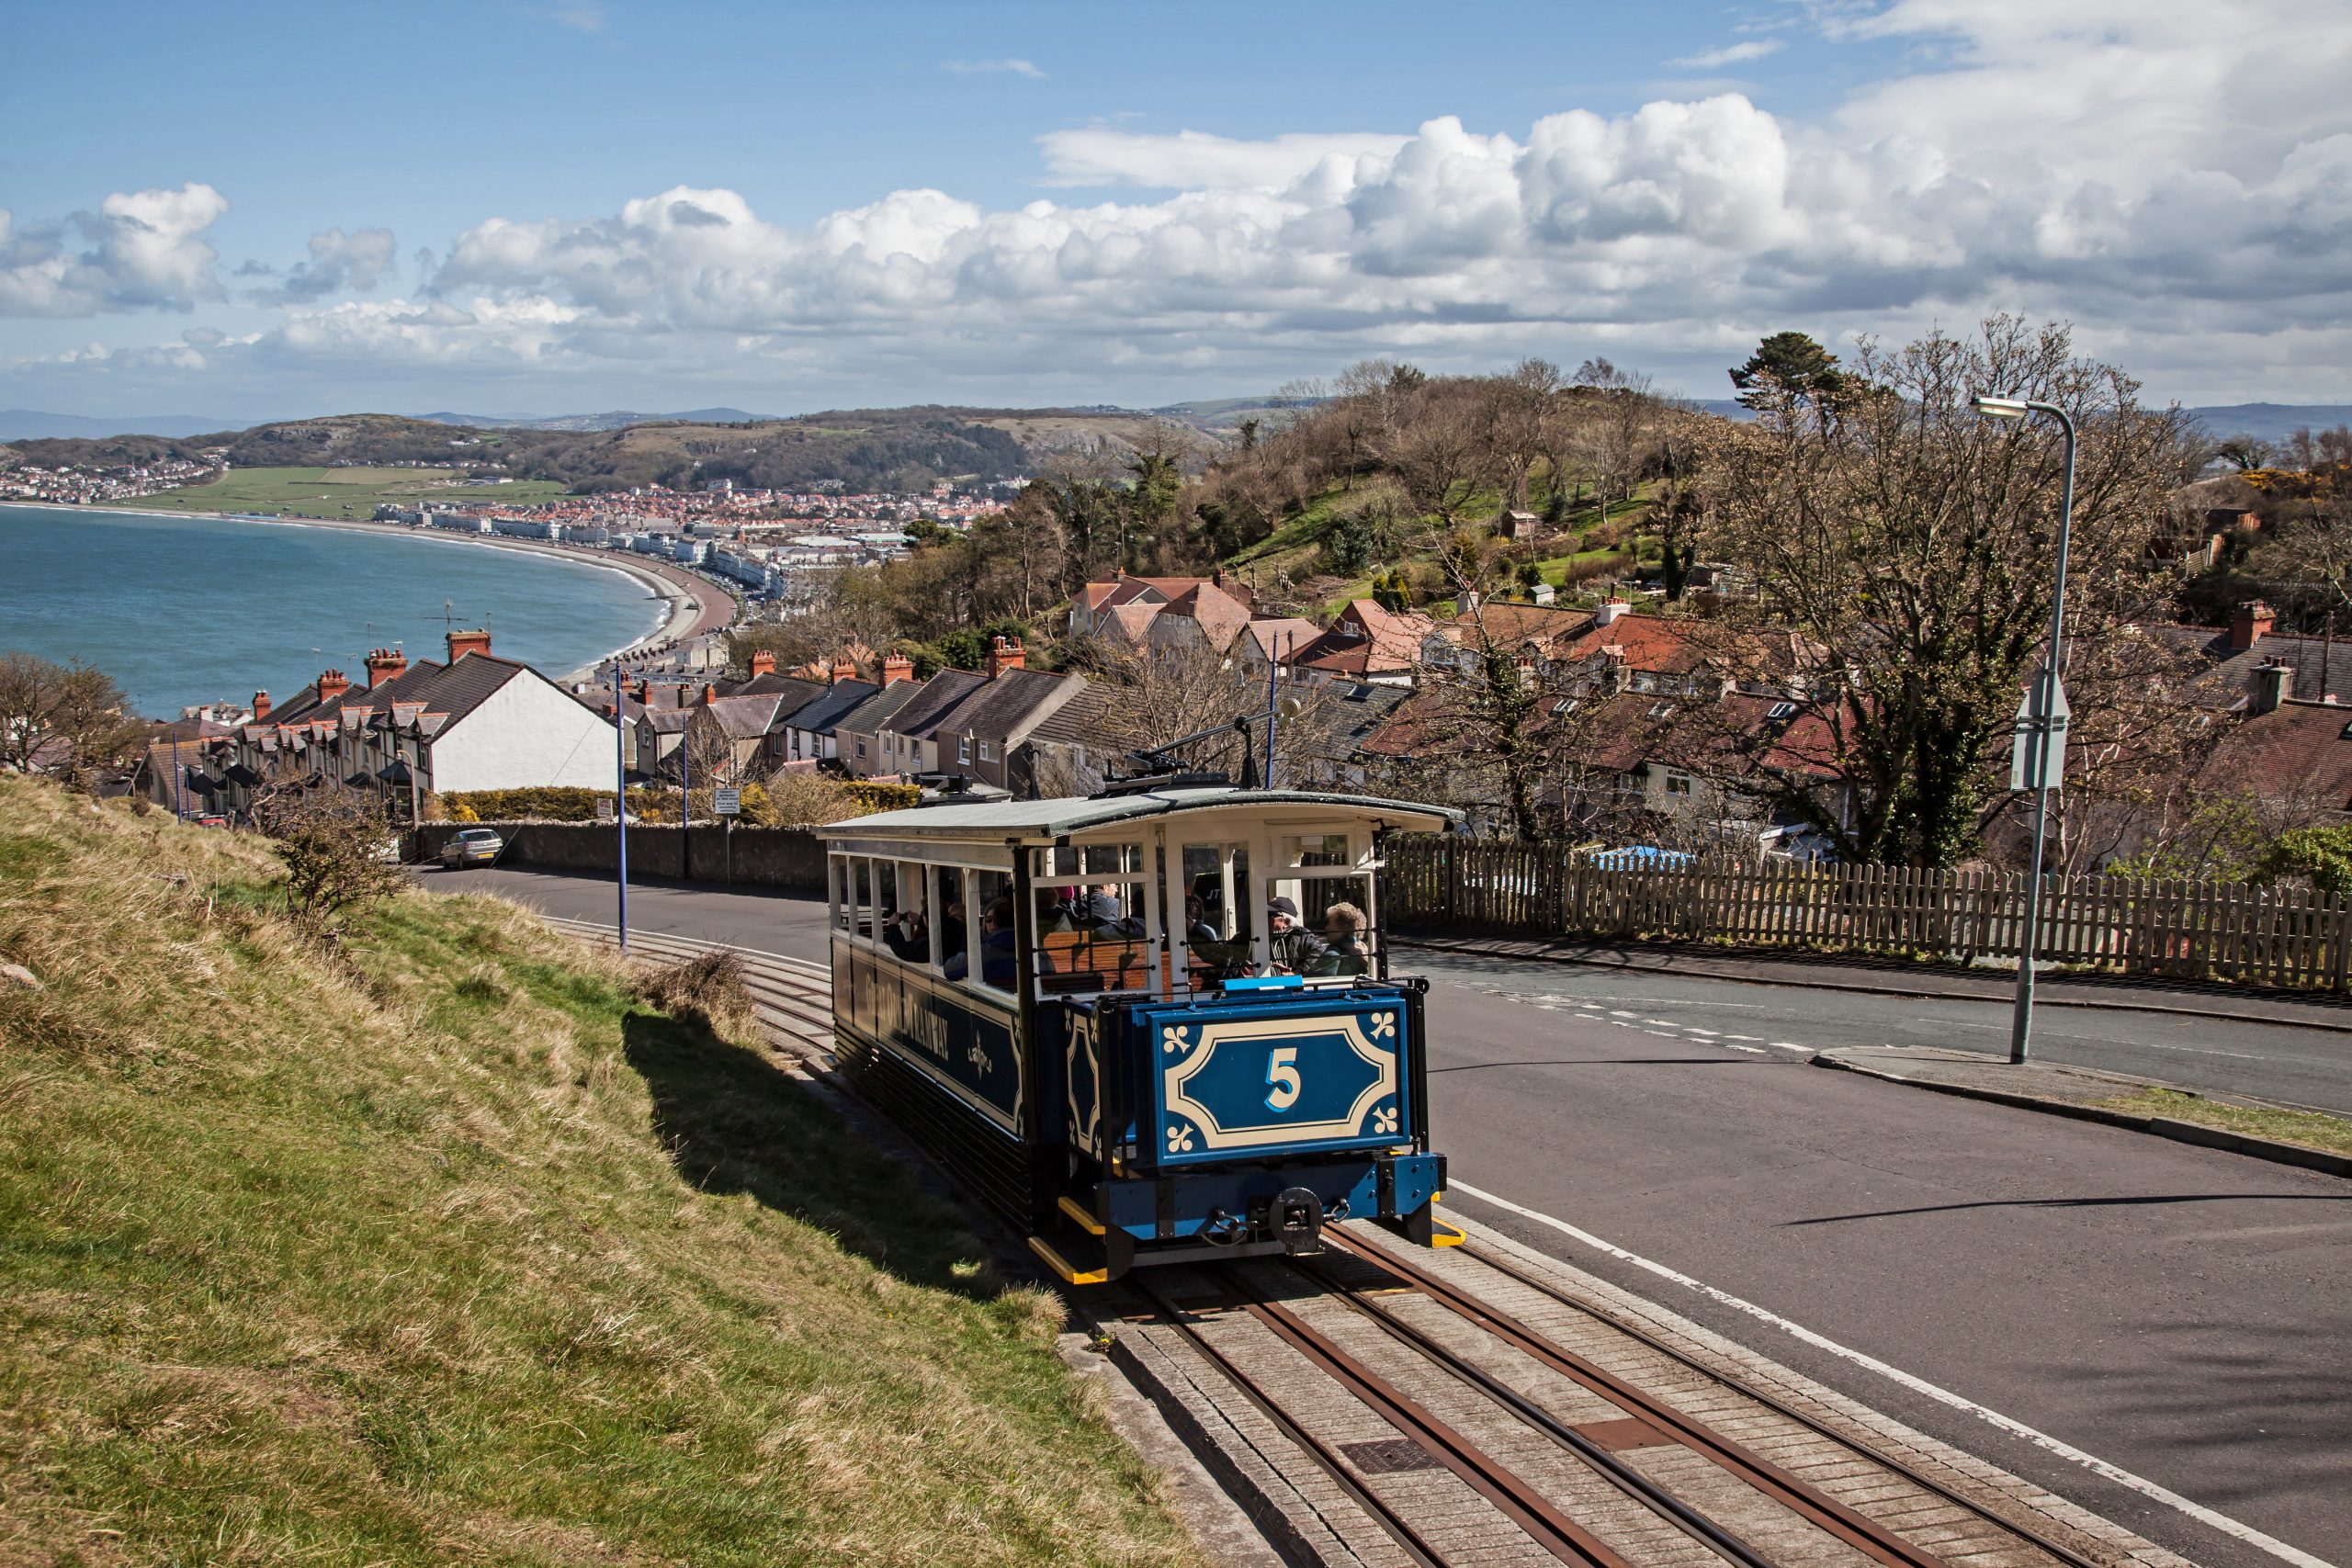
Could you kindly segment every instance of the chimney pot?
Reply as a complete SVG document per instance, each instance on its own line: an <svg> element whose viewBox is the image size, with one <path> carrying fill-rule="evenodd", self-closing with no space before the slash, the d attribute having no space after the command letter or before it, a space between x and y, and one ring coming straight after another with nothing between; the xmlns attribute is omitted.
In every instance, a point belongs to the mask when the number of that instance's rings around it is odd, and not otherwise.
<svg viewBox="0 0 2352 1568"><path fill-rule="evenodd" d="M901 654L893 653L885 657L881 665L882 683L885 687L901 681L912 680L913 664L910 659Z"/></svg>
<svg viewBox="0 0 2352 1568"><path fill-rule="evenodd" d="M2269 634L2275 623L2274 614L2267 603L2258 600L2241 604L2233 614L2230 630L2230 645L2233 651L2244 651L2252 648L2264 637Z"/></svg>
<svg viewBox="0 0 2352 1568"><path fill-rule="evenodd" d="M751 674L755 678L761 675L773 673L776 666L775 655L771 649L757 649L750 656L749 668Z"/></svg>
<svg viewBox="0 0 2352 1568"><path fill-rule="evenodd" d="M2284 700L2292 671L2290 666L2281 663L2267 663L2255 670L2255 689L2249 706L2249 716L2257 716L2277 711Z"/></svg>
<svg viewBox="0 0 2352 1568"><path fill-rule="evenodd" d="M992 681L1008 671L1018 671L1025 668L1025 650L1019 637L1009 639L1000 636L992 638L987 660L986 676Z"/></svg>
<svg viewBox="0 0 2352 1568"><path fill-rule="evenodd" d="M350 681L339 671L331 669L322 671L316 683L319 699L322 703L331 701L349 690Z"/></svg>
<svg viewBox="0 0 2352 1568"><path fill-rule="evenodd" d="M368 690L372 690L380 685L401 675L408 667L408 662L402 654L396 650L379 648L370 650L366 662Z"/></svg>

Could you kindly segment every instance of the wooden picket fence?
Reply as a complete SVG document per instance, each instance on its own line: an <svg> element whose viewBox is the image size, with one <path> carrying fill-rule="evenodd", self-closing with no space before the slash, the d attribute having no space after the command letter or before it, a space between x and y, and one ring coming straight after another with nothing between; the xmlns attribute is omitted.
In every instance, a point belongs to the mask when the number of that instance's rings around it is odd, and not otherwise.
<svg viewBox="0 0 2352 1568"><path fill-rule="evenodd" d="M2027 894L2023 874L1775 862L1749 867L1695 861L1678 867L1625 869L1600 864L1562 846L1508 843L1446 836L1410 836L1391 840L1384 877L1385 922L1400 931L1475 931L1535 936L1638 937L1940 958L1960 963L2018 956ZM2092 877L2044 878L2037 959L2090 968L2346 992L2352 978L2352 900L2311 891L2199 881Z"/></svg>

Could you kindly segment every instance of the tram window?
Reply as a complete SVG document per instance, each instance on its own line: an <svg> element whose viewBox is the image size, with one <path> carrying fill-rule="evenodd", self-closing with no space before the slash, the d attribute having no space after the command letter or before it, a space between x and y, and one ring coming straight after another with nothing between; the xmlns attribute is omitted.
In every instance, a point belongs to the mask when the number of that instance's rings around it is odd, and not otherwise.
<svg viewBox="0 0 2352 1568"><path fill-rule="evenodd" d="M1040 990L1052 994L1155 988L1147 911L1153 883L1145 874L1146 853L1140 843L1042 849L1035 853L1035 974Z"/></svg>
<svg viewBox="0 0 2352 1568"><path fill-rule="evenodd" d="M1282 864L1297 867L1346 867L1353 863L1348 834L1344 831L1284 837L1282 841L1283 852Z"/></svg>
<svg viewBox="0 0 2352 1568"><path fill-rule="evenodd" d="M944 865L937 869L937 957L942 966L961 963L967 953L968 916L962 869Z"/></svg>
<svg viewBox="0 0 2352 1568"><path fill-rule="evenodd" d="M1183 929L1193 985L1249 975L1254 968L1252 943L1256 917L1251 903L1248 849L1242 844L1193 844L1182 847L1182 881L1186 896Z"/></svg>
<svg viewBox="0 0 2352 1568"><path fill-rule="evenodd" d="M1276 936L1277 960L1286 969L1310 978L1349 978L1373 972L1380 937L1371 919L1375 908L1369 875L1310 876L1275 880L1272 896L1289 899L1298 908L1300 938Z"/></svg>
<svg viewBox="0 0 2352 1568"><path fill-rule="evenodd" d="M1001 872L973 870L965 874L970 894L969 908L976 912L976 930L970 933L970 950L947 963L944 972L949 978L969 980L991 989L1009 991L1014 988L1018 974L1017 943L1010 875Z"/></svg>
<svg viewBox="0 0 2352 1568"><path fill-rule="evenodd" d="M852 907L848 886L848 862L846 857L837 855L831 858L830 875L830 893L835 929L848 931L852 923Z"/></svg>
<svg viewBox="0 0 2352 1568"><path fill-rule="evenodd" d="M870 863L865 857L853 857L850 862L852 880L852 931L858 937L869 940L874 936L874 919Z"/></svg>

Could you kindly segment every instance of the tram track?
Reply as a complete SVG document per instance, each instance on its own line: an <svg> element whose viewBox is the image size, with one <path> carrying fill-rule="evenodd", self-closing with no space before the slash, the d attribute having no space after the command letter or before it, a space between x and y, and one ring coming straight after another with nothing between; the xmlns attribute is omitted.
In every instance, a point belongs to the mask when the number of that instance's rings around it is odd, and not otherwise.
<svg viewBox="0 0 2352 1568"><path fill-rule="evenodd" d="M1710 1386L1705 1419L1633 1381L1623 1350L1604 1354L1578 1335L1572 1348L1465 1283L1390 1245L1332 1224L1324 1256L1137 1270L1123 1285L1311 1465L1372 1529L1332 1518L1333 1533L1364 1562L1457 1568L1546 1559L1594 1568L2123 1568L2132 1555L2113 1549L2086 1554L1947 1482L1476 1243L1448 1255ZM667 962L723 949L737 953L759 1019L775 1045L818 1066L831 1066L831 974L815 963L699 939L632 932L630 954ZM612 949L612 928L553 918L558 929ZM2033 1502L1985 1486L2019 1512L2039 1512ZM1811 1439L1795 1469L1783 1462L1794 1438ZM1218 1319L1246 1320L1254 1340ZM1389 1434L1385 1442L1363 1442L1367 1427Z"/></svg>

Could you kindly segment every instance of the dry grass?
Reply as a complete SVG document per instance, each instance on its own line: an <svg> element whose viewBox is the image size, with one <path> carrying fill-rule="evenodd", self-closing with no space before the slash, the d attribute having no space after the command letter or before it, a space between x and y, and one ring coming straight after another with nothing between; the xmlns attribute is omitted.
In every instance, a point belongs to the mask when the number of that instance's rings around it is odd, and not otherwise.
<svg viewBox="0 0 2352 1568"><path fill-rule="evenodd" d="M2103 1107L2139 1115L2165 1117L2250 1136L2271 1139L2340 1155L2352 1156L2352 1120L2324 1113L2266 1106L2236 1104L2179 1090L2152 1088L2098 1103Z"/></svg>
<svg viewBox="0 0 2352 1568"><path fill-rule="evenodd" d="M628 976L506 904L403 895L356 924L334 965L288 931L274 863L259 845L0 777L0 956L40 974L43 988L0 987L0 1562L636 1563L1187 1562L1193 1551L1144 1471L1052 1354L1059 1311L1041 1292L995 1287L974 1239L755 1050L636 999Z"/></svg>
<svg viewBox="0 0 2352 1568"><path fill-rule="evenodd" d="M673 1017L699 1021L725 1037L746 1040L754 1039L757 1024L745 969L737 953L719 948L662 964L640 964L634 978L634 992L650 1005Z"/></svg>

